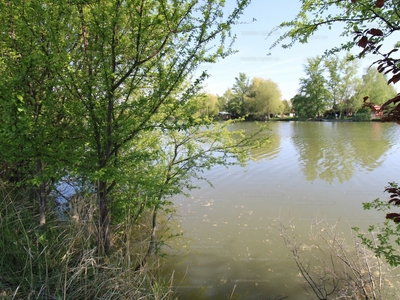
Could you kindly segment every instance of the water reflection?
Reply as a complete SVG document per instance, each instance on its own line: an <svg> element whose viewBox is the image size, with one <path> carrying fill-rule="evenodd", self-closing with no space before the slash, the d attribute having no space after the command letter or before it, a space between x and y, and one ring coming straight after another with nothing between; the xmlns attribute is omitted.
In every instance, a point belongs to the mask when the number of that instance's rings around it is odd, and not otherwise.
<svg viewBox="0 0 400 300"><path fill-rule="evenodd" d="M299 284L302 280L296 267L274 225L278 217L292 218L297 230L306 238L311 224L318 213L332 223L341 220L340 231L350 236L351 226L366 227L381 221L382 215L362 210L362 202L371 201L382 196L382 191L387 182L395 180L400 171L400 126L377 123L283 123L269 123L270 131L264 131L265 137L272 136L271 147L251 153L258 160L243 168L234 166L228 169L219 166L203 173L213 182L215 189L198 181L200 189L191 191L191 197L180 196L173 199L177 212L176 224L171 227L183 233L183 237L172 239L165 273L168 278L174 273L174 285L180 295L179 299L229 299L233 293L233 299L279 299L287 296L291 299L310 299L302 294ZM252 123L237 123L235 129L244 129L249 133L256 129Z"/></svg>
<svg viewBox="0 0 400 300"><path fill-rule="evenodd" d="M251 151L252 158L258 161L263 160L275 160L284 150L287 162L296 158L306 179L310 181L320 179L330 183L337 179L340 183L350 180L356 172L365 171L371 172L381 165L387 151L399 142L398 130L394 124L385 124L376 122L364 123L342 122L273 122L268 124L269 129L262 132L261 137L270 140L265 147ZM256 124L249 122L233 124L235 130L242 129L249 135L257 130ZM287 174L291 176L295 174Z"/></svg>
<svg viewBox="0 0 400 300"><path fill-rule="evenodd" d="M257 160L264 159L271 160L277 157L281 149L281 137L279 133L279 126L276 122L267 124L267 128L260 133L258 137L264 140L268 140L268 143L263 147L259 149L255 149L251 150L251 155L252 159ZM244 130L245 134L249 136L253 134L259 130L259 127L253 122L240 122L236 123L232 123L231 130ZM266 126L264 122L261 126Z"/></svg>
<svg viewBox="0 0 400 300"><path fill-rule="evenodd" d="M355 173L363 170L372 171L382 164L382 158L385 154L397 140L393 141L388 131L383 129L387 125L380 123L344 123L336 122L306 123L293 123L292 129L293 135L293 143L299 154L299 162L307 180L312 181L316 179L321 179L331 184L336 179L341 183L350 179Z"/></svg>

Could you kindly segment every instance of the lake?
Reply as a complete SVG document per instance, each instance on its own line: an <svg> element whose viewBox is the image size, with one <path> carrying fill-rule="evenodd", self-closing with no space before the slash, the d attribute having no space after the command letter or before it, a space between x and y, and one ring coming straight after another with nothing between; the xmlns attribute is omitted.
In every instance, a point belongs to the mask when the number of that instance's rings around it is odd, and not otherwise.
<svg viewBox="0 0 400 300"><path fill-rule="evenodd" d="M373 122L360 123L346 122L270 122L270 130L262 134L271 139L270 146L252 152L255 161L249 161L247 167L216 167L204 174L215 185L211 188L206 182L198 182L201 188L192 191L190 197L174 197L177 211L174 220L170 221L171 231L183 233L182 237L174 238L168 241L168 256L164 273L167 277L174 273L174 286L181 299L309 299L301 285L303 281L298 269L278 230L279 220L286 224L290 223L304 244L312 244L308 236L312 222L317 218L325 220L332 225L338 222L337 229L351 243L352 226L366 229L369 225L381 222L384 216L376 211L363 211L362 203L378 198L387 199L389 195L382 192L390 181L399 182L400 166L400 125ZM255 123L243 122L232 125L249 133L256 130Z"/></svg>

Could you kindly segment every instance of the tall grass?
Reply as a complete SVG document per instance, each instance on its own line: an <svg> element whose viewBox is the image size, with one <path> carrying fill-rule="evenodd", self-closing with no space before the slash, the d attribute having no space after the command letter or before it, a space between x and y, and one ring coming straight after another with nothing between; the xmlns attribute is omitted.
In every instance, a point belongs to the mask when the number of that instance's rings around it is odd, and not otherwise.
<svg viewBox="0 0 400 300"><path fill-rule="evenodd" d="M40 228L37 205L28 195L26 191L1 187L0 195L0 299L138 299L173 299L172 286L172 278L163 280L159 272L160 268L159 262L156 258L144 269L134 272L139 256L136 251L130 251L139 247L140 243L132 233L137 231L134 224L124 223L124 239L119 229L113 236L116 246L109 256L100 256L97 247L97 231L96 220L93 216L92 209L95 199L81 199L76 203L86 203L82 207L76 207L63 217L54 207L50 207L46 217L47 221L44 228Z"/></svg>

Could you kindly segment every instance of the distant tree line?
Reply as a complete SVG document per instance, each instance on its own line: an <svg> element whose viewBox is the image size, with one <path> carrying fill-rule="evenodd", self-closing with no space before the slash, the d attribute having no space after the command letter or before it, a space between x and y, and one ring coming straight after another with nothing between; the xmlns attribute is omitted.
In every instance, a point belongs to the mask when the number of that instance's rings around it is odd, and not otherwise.
<svg viewBox="0 0 400 300"><path fill-rule="evenodd" d="M364 98L368 95L368 99L377 105L383 104L386 100L394 97L397 93L394 87L387 84L387 77L373 68L368 68L362 76L358 75L359 67L358 62L348 53L343 59L336 55L325 57L319 56L307 59L304 69L305 76L299 79L300 87L297 94L290 100L282 100L282 95L278 86L273 80L256 77L251 79L241 72L235 79L233 86L227 89L223 95L205 94L198 99L200 110L197 114L210 117L216 116L221 111L228 112L232 118L243 118L255 120L263 120L277 116L282 117L293 113L295 117L302 119L321 117L328 118L345 118L363 114L370 115L370 108L363 108Z"/></svg>
<svg viewBox="0 0 400 300"><path fill-rule="evenodd" d="M202 109L200 113L204 115L214 116L223 111L228 112L234 118L246 117L248 119L268 119L272 116L288 114L292 111L288 100L281 100L282 96L279 87L273 80L256 77L251 79L244 73L239 73L239 77L235 77L235 81L232 87L227 89L222 96L210 94L205 95L201 101L200 99Z"/></svg>
<svg viewBox="0 0 400 300"><path fill-rule="evenodd" d="M356 60L352 60L352 55L348 54L341 59L337 56L308 58L307 63L304 67L305 77L300 79L300 86L299 93L291 99L292 108L298 118L313 118L317 117L338 118L345 118L354 115L362 109L365 95L377 105L383 104L386 100L394 97L397 93L394 87L387 84L387 79L384 75L373 68L369 68L360 78L357 74L359 67ZM367 112L369 115L369 110L367 107Z"/></svg>

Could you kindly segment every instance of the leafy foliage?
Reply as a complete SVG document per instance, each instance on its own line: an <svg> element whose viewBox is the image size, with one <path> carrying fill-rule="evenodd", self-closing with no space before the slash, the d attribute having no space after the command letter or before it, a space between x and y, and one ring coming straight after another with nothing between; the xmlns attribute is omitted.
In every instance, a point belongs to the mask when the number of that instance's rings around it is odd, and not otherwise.
<svg viewBox="0 0 400 300"><path fill-rule="evenodd" d="M283 100L282 103L280 110L281 108L281 114L288 115L290 114L292 110L291 106L291 102L287 100Z"/></svg>
<svg viewBox="0 0 400 300"><path fill-rule="evenodd" d="M303 118L313 118L321 116L326 109L329 97L329 93L326 87L326 80L323 74L324 71L321 57L316 57L314 58L308 58L305 68L306 77L300 79L300 94L296 96L291 100L295 111L298 117Z"/></svg>
<svg viewBox="0 0 400 300"><path fill-rule="evenodd" d="M400 265L400 256L398 253L398 249L393 245L400 246L400 214L391 212L389 210L399 205L400 201L400 190L396 183L392 182L384 191L390 193L390 200L384 201L377 199L368 203L363 203L364 209L369 210L373 209L386 213L386 220L383 224L371 225L368 230L370 232L375 232L378 239L378 244L368 238L361 232L359 228L352 228L358 232L358 236L362 239L363 243L373 250L377 256L384 257L391 266L396 266Z"/></svg>
<svg viewBox="0 0 400 300"><path fill-rule="evenodd" d="M371 116L371 112L369 108L365 108L358 110L356 114L354 116L352 120L357 122L358 121L370 121L372 119Z"/></svg>
<svg viewBox="0 0 400 300"><path fill-rule="evenodd" d="M380 73L373 69L368 69L361 79L356 77L357 65L354 61L349 61L349 54L341 59L337 56L310 58L305 68L306 77L300 79L300 92L303 98L296 96L293 100L295 104L295 111L300 118L312 118L318 115L317 110L319 104L325 116L332 118L342 118L359 115L359 111L363 106L363 101L364 95L370 95L370 99L374 99L374 103L380 104L384 103L387 99L393 97L396 93L393 87L386 84L387 79ZM319 63L318 68L315 62ZM370 110L367 108L369 115ZM355 118L360 121L359 117ZM375 107L370 106L375 110ZM368 118L363 120L370 120Z"/></svg>
<svg viewBox="0 0 400 300"><path fill-rule="evenodd" d="M132 201L139 212L143 207L150 209L162 206L166 197L184 190L189 184L188 177L202 168L225 163L229 152L240 160L245 156L248 143L233 138L226 129L207 130L207 140L212 146L207 155L200 151L205 142L205 136L199 137L203 126L212 126L210 120L192 113L200 111L196 102L203 80L208 76L205 71L198 78L192 78L195 70L201 63L214 63L232 53L231 44L234 40L230 30L250 1L240 0L229 14L223 7L224 3L216 0L183 2L179 1L114 1L102 0L93 5L92 1L34 1L8 1L0 3L1 52L0 68L7 78L0 83L0 105L2 121L0 127L1 149L1 163L9 170L19 169L17 176L4 175L5 180L12 178L19 184L26 178L26 185L34 188L39 202L41 223L44 227L47 196L59 181L71 177L87 183L89 189L95 192L99 201L99 228L98 245L108 253L111 249L110 230L112 209L131 206L125 202ZM178 162L180 157L173 150L175 146L188 155L185 163ZM147 198L148 204L137 203Z"/></svg>
<svg viewBox="0 0 400 300"><path fill-rule="evenodd" d="M330 100L333 111L338 112L338 116L340 119L342 115L347 116L353 114L362 104L362 97L356 95L356 91L359 89L360 79L355 76L358 70L358 65L356 61L350 61L350 55L348 54L341 59L337 55L325 58L324 62L328 75L327 84L327 88L330 94Z"/></svg>
<svg viewBox="0 0 400 300"><path fill-rule="evenodd" d="M289 110L281 100L281 93L276 83L269 79L268 80L261 78L254 78L250 81L248 77L246 77L245 73L240 73L239 77L235 77L235 82L230 90L229 88L220 99L222 102L226 101L226 110L235 118L244 117L252 119L260 119L269 118L271 114L278 114L283 109Z"/></svg>
<svg viewBox="0 0 400 300"><path fill-rule="evenodd" d="M276 83L271 80L267 80L260 78L253 78L247 94L245 98L245 104L246 112L250 115L252 115L256 118L265 117L269 119L271 114L277 113L279 111L281 102L281 93Z"/></svg>
<svg viewBox="0 0 400 300"><path fill-rule="evenodd" d="M228 110L235 118L239 117L243 117L246 113L245 106L245 98L247 91L248 93L249 85L249 79L246 75L245 73L239 73L239 77L235 77L235 82L231 90L231 97L228 102Z"/></svg>

